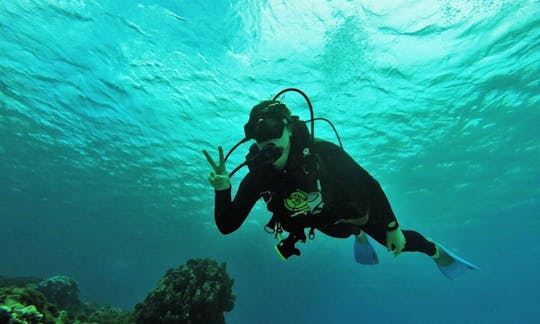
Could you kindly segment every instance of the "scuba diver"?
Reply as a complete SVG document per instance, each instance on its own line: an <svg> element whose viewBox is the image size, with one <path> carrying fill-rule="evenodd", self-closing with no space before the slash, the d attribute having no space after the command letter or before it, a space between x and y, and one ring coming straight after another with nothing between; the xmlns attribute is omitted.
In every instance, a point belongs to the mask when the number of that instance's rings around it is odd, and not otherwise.
<svg viewBox="0 0 540 324"><path fill-rule="evenodd" d="M279 241L275 248L279 256L284 260L293 255L301 255L295 244L299 242L306 243L306 229L310 239L315 238L315 229L331 237L344 238L354 235L354 254L357 262L363 264L378 264L378 257L368 236L384 246L397 257L403 252L420 252L432 257L436 265L447 278L452 279L468 271L479 269L475 265L458 257L440 244L427 239L416 231L402 229L379 182L358 164L343 150L339 136L336 132L340 145L314 137L314 120L324 118L314 118L312 105L307 95L293 87L280 92L271 100L265 100L254 106L244 127L245 137L224 157L222 146L218 148L219 160L217 164L207 151L202 150L212 169L209 180L215 191L215 220L217 227L222 234L229 234L238 229L246 219L257 200L262 198L272 215L264 230L273 234ZM299 92L306 100L310 109L311 119L305 122L294 116L286 105L276 99L282 94L289 91ZM225 163L230 154L240 145L251 140L256 140L250 147L245 161L230 174L226 172ZM249 171L242 180L233 200L230 177L239 169L247 164ZM308 129L307 122L311 124L311 133Z"/></svg>

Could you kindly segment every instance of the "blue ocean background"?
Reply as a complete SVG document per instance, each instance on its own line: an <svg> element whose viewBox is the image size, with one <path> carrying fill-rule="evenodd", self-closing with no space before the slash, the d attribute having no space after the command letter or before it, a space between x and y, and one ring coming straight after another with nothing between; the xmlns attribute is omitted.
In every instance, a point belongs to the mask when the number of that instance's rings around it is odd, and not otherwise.
<svg viewBox="0 0 540 324"><path fill-rule="evenodd" d="M190 258L209 257L225 263L235 282L236 306L226 317L228 323L532 323L538 318L540 256L540 0L318 1L241 0L237 1L0 0L0 275L71 276L79 283L82 298L128 309L144 299L167 269L183 264ZM352 252L353 239L331 239L318 232L315 239L299 246L303 256L283 262L274 253L275 239L262 230L270 215L260 202L242 227L232 235L222 236L213 221L214 192L207 179L210 168L200 150L210 150L217 158L217 145L227 150L243 137L243 127L252 106L288 87L299 87L311 97L316 117L326 117L335 124L346 150L383 185L403 229L416 229L479 265L482 270L449 282L426 255L408 253L395 258L381 246L376 246L381 262L376 267L355 264ZM282 98L301 119L309 119L308 107L300 95L290 92ZM249 146L243 145L228 160L229 171L242 162ZM315 136L337 142L331 127L318 122ZM243 170L232 178L234 191L247 170Z"/></svg>

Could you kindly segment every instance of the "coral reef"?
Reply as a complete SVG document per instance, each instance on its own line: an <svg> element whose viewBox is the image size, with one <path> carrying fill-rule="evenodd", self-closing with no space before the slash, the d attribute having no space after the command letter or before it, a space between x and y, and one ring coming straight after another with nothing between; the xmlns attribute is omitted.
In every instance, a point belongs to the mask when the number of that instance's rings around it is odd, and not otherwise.
<svg viewBox="0 0 540 324"><path fill-rule="evenodd" d="M148 295L144 301L136 305L134 313L111 307L100 307L80 300L78 285L71 277L56 276L43 280L31 277L0 277L0 324L62 324L67 323L88 324L173 323L177 324L188 323L220 324L225 323L224 312L233 310L235 297L232 293L233 280L228 275L225 263L219 263L210 259L190 259L186 264L174 269L169 269L159 282L157 288Z"/></svg>
<svg viewBox="0 0 540 324"><path fill-rule="evenodd" d="M51 324L73 323L84 324L124 324L133 323L132 314L129 312L114 308L108 307L100 307L86 303L79 303L77 309L73 308L73 300L79 301L78 295L70 295L75 291L71 285L58 284L59 277L53 277L36 284L29 284L24 287L8 287L0 288L0 324L32 324L36 323ZM69 310L54 303L44 294L37 287L46 287L51 288L54 293L50 295L62 304L71 307ZM60 280L66 283L74 283L73 279L64 277ZM55 282L53 290L50 286L51 282ZM62 287L67 291L61 291Z"/></svg>
<svg viewBox="0 0 540 324"><path fill-rule="evenodd" d="M134 318L137 324L154 323L191 323L220 324L225 322L223 312L233 310L235 297L232 293L233 280L228 275L225 262L221 264L210 259L191 259L184 265L176 269L169 269L166 274L159 282L157 288L148 295L144 301L135 306Z"/></svg>
<svg viewBox="0 0 540 324"><path fill-rule="evenodd" d="M44 278L32 277L14 277L0 276L0 288L7 287L23 287L29 284L36 284L44 280L42 279Z"/></svg>
<svg viewBox="0 0 540 324"><path fill-rule="evenodd" d="M98 308L92 307L88 308L77 316L77 323L84 324L130 324L135 322L132 318L132 313L124 310L107 306ZM64 323L73 323L67 321Z"/></svg>
<svg viewBox="0 0 540 324"><path fill-rule="evenodd" d="M59 310L55 305L48 302L43 294L36 290L30 288L12 287L7 287L3 288L0 288L0 323L20 324L27 323L42 323L46 324L51 323L55 323L55 319L59 316Z"/></svg>
<svg viewBox="0 0 540 324"><path fill-rule="evenodd" d="M37 311L36 307L32 305L28 306L24 306L19 304L13 305L6 305L0 306L0 323L18 324L35 323L41 323L44 315Z"/></svg>
<svg viewBox="0 0 540 324"><path fill-rule="evenodd" d="M71 312L77 312L81 306L81 304L78 296L79 292L78 286L75 280L66 276L54 276L36 284L35 289L41 292L46 297L48 301L58 306L59 308L67 310Z"/></svg>

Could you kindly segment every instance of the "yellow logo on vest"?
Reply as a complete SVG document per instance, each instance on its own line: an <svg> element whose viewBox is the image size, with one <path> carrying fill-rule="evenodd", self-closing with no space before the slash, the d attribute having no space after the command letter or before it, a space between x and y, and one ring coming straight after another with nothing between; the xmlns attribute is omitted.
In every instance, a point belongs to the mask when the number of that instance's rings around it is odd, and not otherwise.
<svg viewBox="0 0 540 324"><path fill-rule="evenodd" d="M291 211L296 213L299 212L309 212L310 210L308 204L308 194L300 190L291 193L289 197L284 199L284 203L286 208Z"/></svg>

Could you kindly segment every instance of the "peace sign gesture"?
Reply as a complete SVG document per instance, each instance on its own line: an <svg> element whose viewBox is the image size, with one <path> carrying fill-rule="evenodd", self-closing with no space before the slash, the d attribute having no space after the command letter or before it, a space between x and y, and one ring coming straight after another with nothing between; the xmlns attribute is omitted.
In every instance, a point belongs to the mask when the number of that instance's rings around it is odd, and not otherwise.
<svg viewBox="0 0 540 324"><path fill-rule="evenodd" d="M219 164L216 165L213 159L206 150L203 150L203 154L204 154L207 160L214 170L210 172L209 180L212 185L214 189L219 191L229 189L231 186L230 179L227 173L225 166L225 161L223 153L223 150L221 146L218 147L219 157Z"/></svg>

